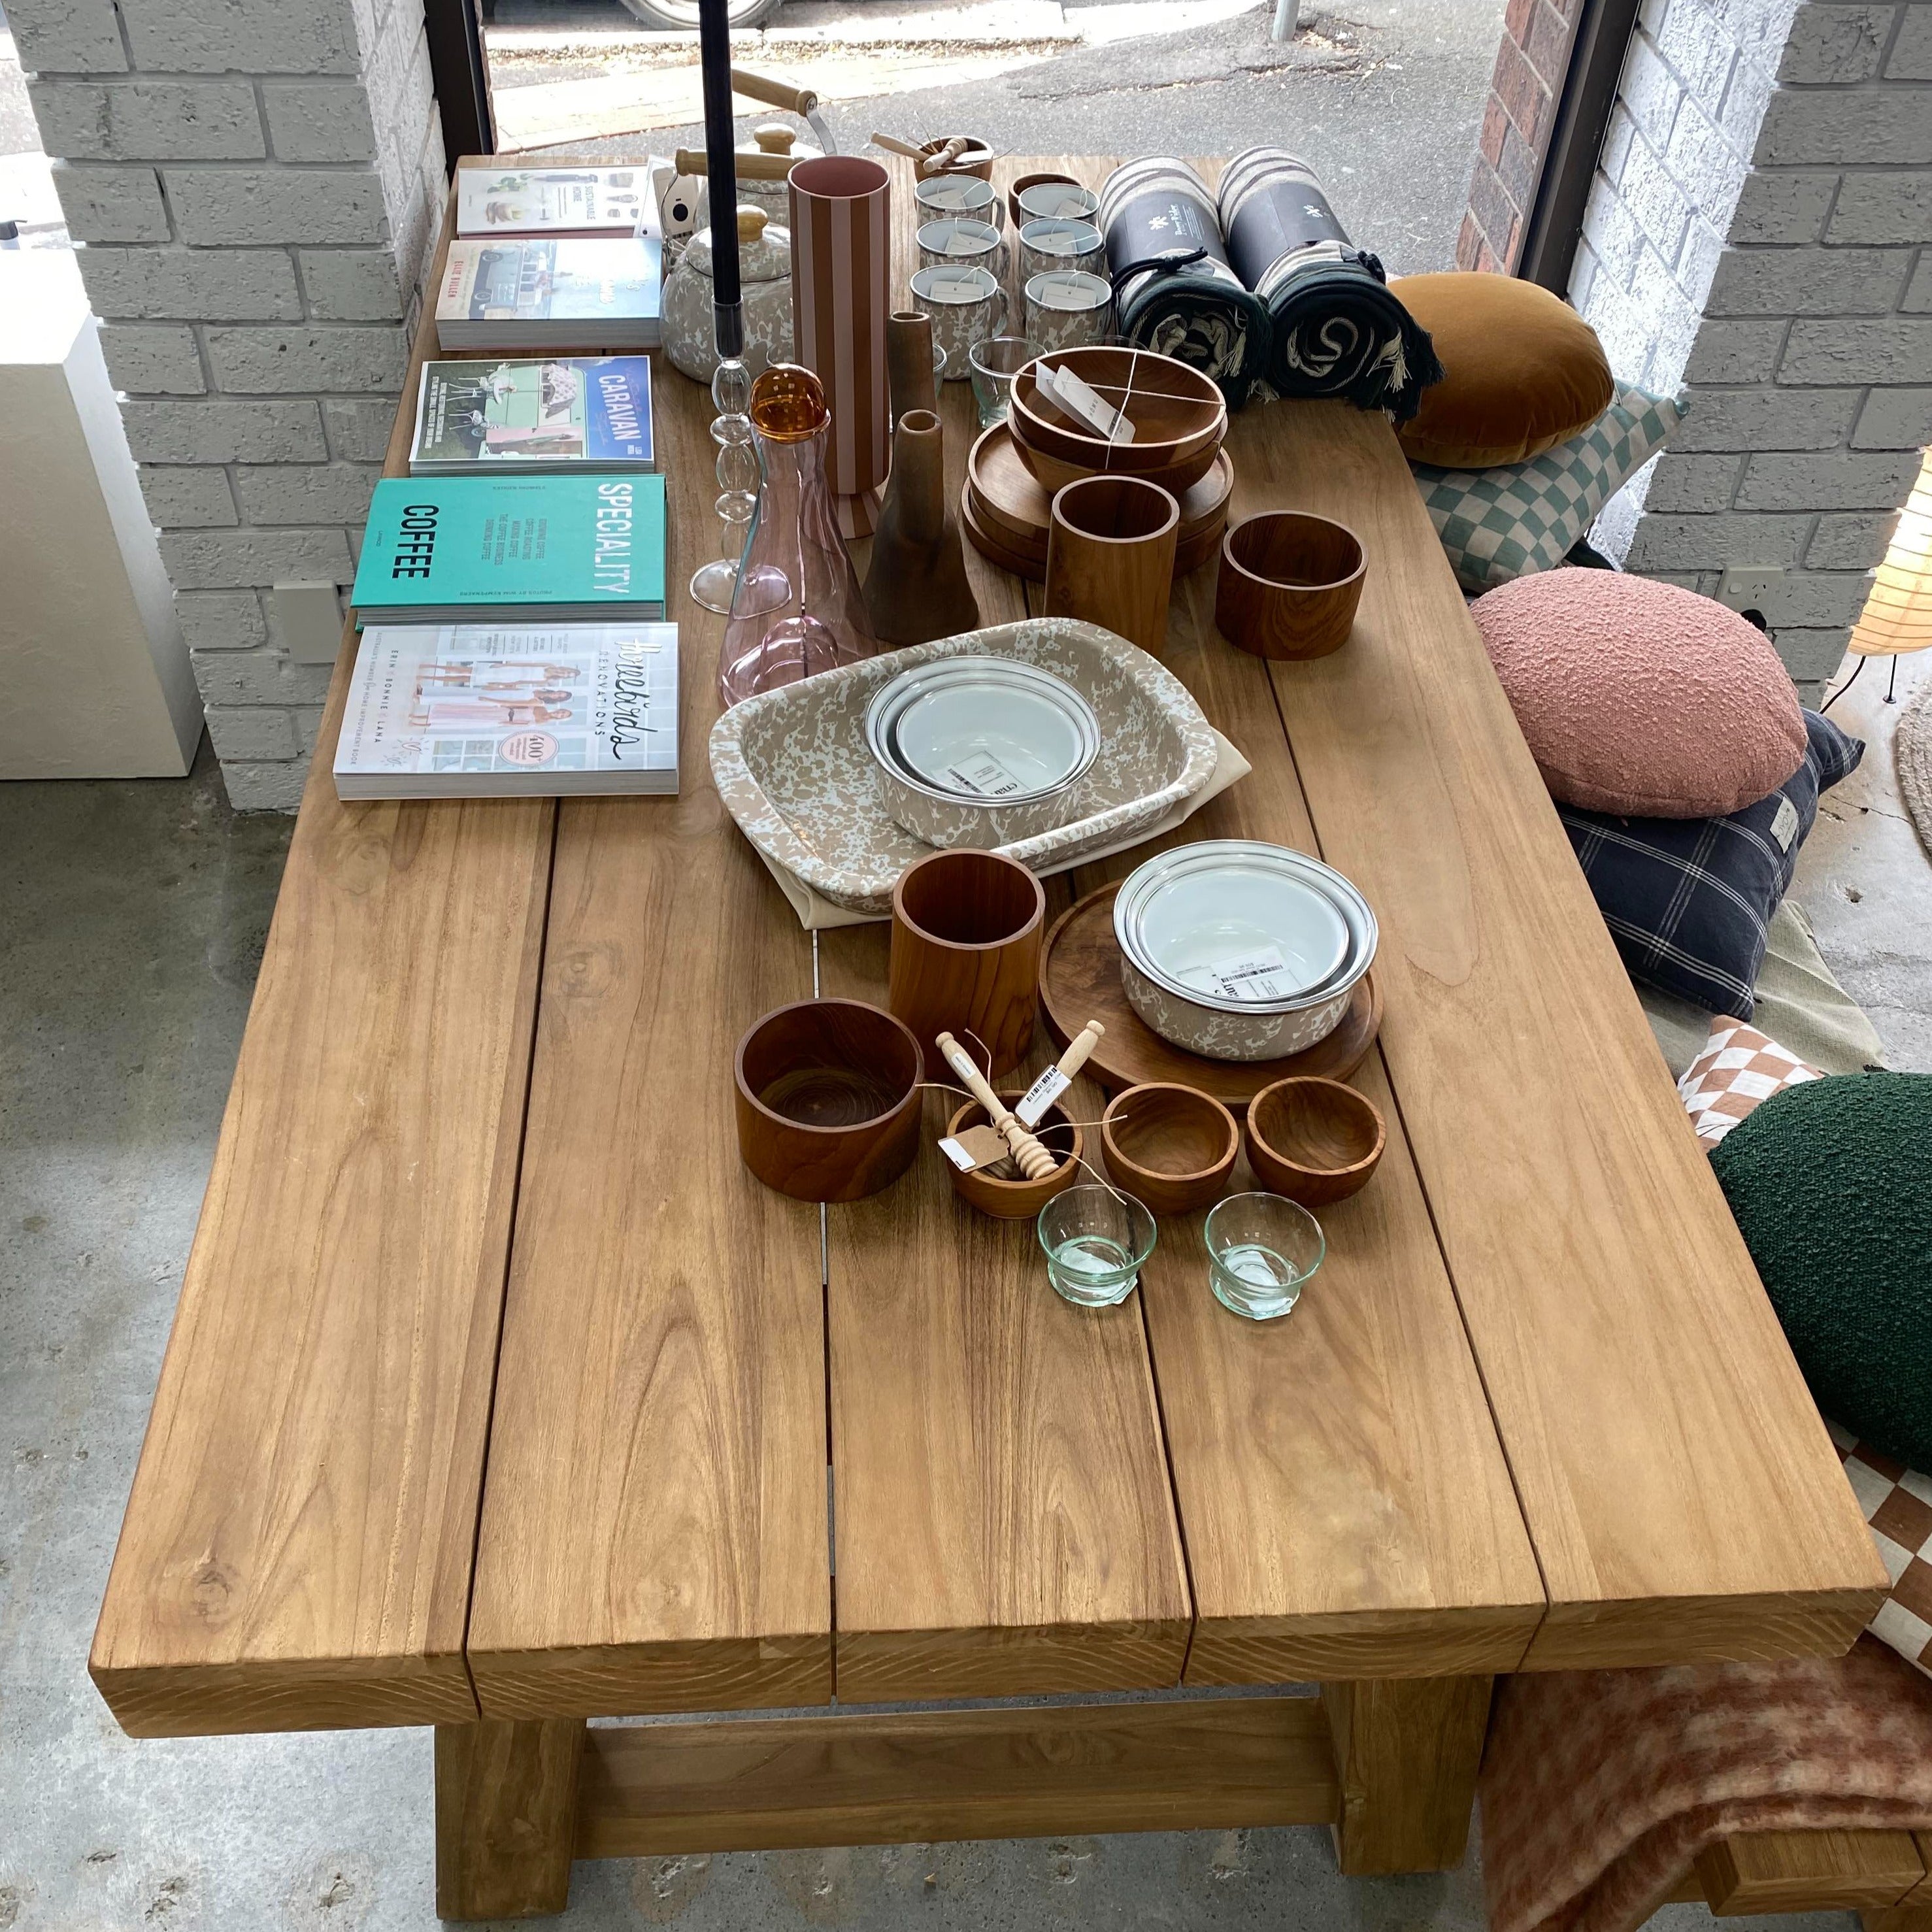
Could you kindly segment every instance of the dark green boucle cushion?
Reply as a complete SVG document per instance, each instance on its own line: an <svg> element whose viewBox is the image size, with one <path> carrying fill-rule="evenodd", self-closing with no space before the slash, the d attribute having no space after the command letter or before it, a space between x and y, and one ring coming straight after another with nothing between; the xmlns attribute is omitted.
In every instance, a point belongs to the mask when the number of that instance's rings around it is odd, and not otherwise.
<svg viewBox="0 0 1932 1932"><path fill-rule="evenodd" d="M1712 1152L1712 1162L1820 1411L1883 1452L1921 1469L1932 1468L1932 1076L1876 1072L1834 1077L1786 1088L1754 1109Z"/></svg>

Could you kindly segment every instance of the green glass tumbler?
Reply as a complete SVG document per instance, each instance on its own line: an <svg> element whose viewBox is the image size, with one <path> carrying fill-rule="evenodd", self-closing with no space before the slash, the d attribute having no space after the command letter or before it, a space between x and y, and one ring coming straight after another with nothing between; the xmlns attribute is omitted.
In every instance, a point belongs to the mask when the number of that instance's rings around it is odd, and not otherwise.
<svg viewBox="0 0 1932 1932"><path fill-rule="evenodd" d="M1267 1192L1250 1192L1228 1197L1216 1204L1207 1217L1204 1234L1210 1260L1210 1286L1216 1298L1233 1313L1252 1321L1278 1318L1293 1311L1306 1282L1319 1268L1325 1252L1325 1239L1318 1220L1307 1209L1283 1196Z"/></svg>
<svg viewBox="0 0 1932 1932"><path fill-rule="evenodd" d="M1085 1308L1108 1306L1122 1301L1137 1284L1139 1269L1154 1250L1157 1232L1154 1216L1140 1201L1104 1185L1089 1184L1069 1188L1048 1202L1040 1212L1036 1225L1052 1284L1064 1300Z"/></svg>

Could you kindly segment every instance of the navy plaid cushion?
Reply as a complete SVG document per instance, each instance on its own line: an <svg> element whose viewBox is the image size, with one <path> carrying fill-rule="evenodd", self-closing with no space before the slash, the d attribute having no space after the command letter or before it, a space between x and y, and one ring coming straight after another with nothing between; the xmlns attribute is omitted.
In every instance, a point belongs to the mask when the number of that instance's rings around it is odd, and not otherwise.
<svg viewBox="0 0 1932 1932"><path fill-rule="evenodd" d="M1819 714L1805 712L1808 752L1794 776L1766 799L1729 817L1694 820L1623 818L1558 806L1558 814L1624 963L1634 979L1708 1011L1750 1019L1770 920L1790 884L1799 849L1814 823L1820 794L1856 769L1865 746Z"/></svg>

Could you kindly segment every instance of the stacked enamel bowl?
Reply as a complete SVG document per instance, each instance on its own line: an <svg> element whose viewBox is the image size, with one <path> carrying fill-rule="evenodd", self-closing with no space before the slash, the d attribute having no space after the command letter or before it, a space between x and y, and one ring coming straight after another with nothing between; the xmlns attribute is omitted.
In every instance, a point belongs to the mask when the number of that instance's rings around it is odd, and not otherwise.
<svg viewBox="0 0 1932 1932"><path fill-rule="evenodd" d="M1088 346L1054 352L1022 367L1012 382L1009 425L1018 453L1049 494L1082 477L1100 472L1136 476L1181 496L1214 467L1228 429L1226 400L1208 377L1175 359L1149 351L1123 347ZM1069 370L1134 425L1131 442L1110 441L1042 392L1041 378L1048 369Z"/></svg>
<svg viewBox="0 0 1932 1932"><path fill-rule="evenodd" d="M1099 723L1089 700L1066 681L1016 658L977 656L946 658L910 668L880 688L867 710L866 732L890 814L903 829L931 844L990 849L1056 829L1081 814L1082 787L1101 748Z"/></svg>
<svg viewBox="0 0 1932 1932"><path fill-rule="evenodd" d="M1307 1051L1340 1025L1377 949L1377 924L1362 895L1342 875L1298 850L1253 841L1223 839L1177 848L1145 862L1121 884L1113 909L1124 992L1135 1012L1156 1034L1183 1049L1223 1060L1269 1060Z"/></svg>

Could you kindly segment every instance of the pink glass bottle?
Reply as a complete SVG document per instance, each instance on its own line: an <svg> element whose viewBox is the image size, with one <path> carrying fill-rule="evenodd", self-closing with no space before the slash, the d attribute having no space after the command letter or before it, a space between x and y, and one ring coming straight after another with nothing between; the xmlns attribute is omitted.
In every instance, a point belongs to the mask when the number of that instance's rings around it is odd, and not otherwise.
<svg viewBox="0 0 1932 1932"><path fill-rule="evenodd" d="M830 417L823 387L817 375L800 366L775 363L752 384L749 412L763 475L721 652L718 691L726 708L753 695L878 653L879 647L838 529L825 476L824 452Z"/></svg>

